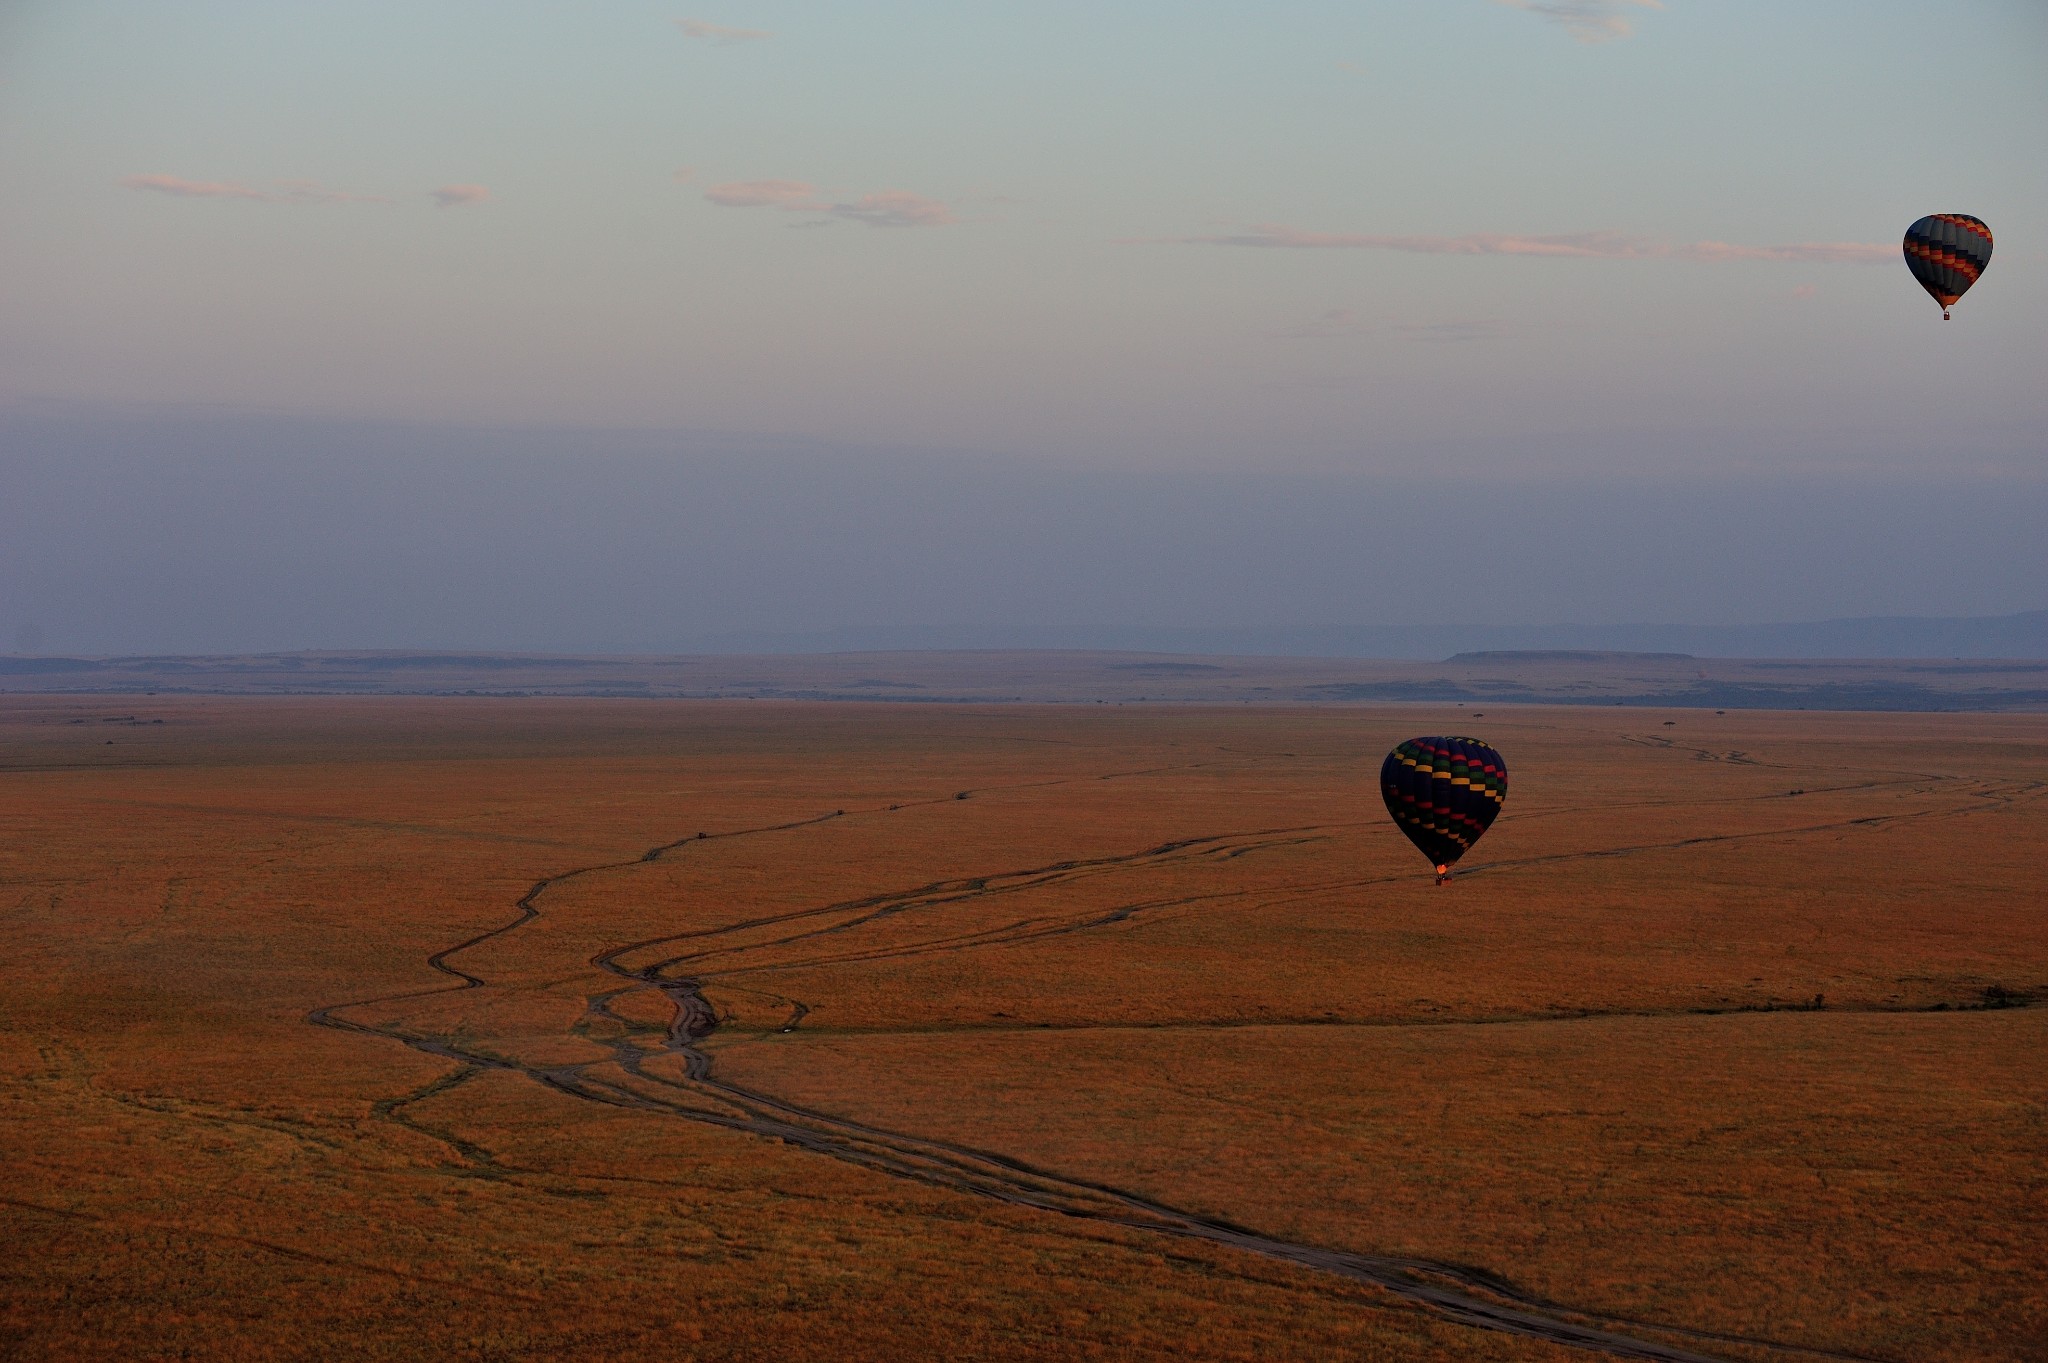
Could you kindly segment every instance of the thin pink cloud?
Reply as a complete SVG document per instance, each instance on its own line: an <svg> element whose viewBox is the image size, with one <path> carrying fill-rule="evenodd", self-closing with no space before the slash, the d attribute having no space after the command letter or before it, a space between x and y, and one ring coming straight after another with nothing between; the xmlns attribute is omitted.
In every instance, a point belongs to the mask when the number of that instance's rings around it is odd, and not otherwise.
<svg viewBox="0 0 2048 1363"><path fill-rule="evenodd" d="M854 201L833 204L827 211L835 216L877 227L933 227L953 224L957 219L948 205L943 202L907 191L885 190L862 194Z"/></svg>
<svg viewBox="0 0 2048 1363"><path fill-rule="evenodd" d="M1819 263L1891 264L1899 257L1897 246L1874 243L1837 242L1833 243L1798 243L1774 246L1741 246L1711 241L1703 241L1674 248L1672 254L1703 261L1773 261Z"/></svg>
<svg viewBox="0 0 2048 1363"><path fill-rule="evenodd" d="M1676 243L1610 232L1540 235L1479 233L1455 236L1352 234L1310 231L1281 224L1261 224L1239 233L1173 238L1136 239L1128 244L1179 244L1229 246L1266 249L1373 250L1421 254L1488 256L1529 256L1588 259L1684 259L1704 262L1759 261L1820 263L1886 263L1896 255L1895 247L1865 243L1800 243L1749 247L1713 241Z"/></svg>
<svg viewBox="0 0 2048 1363"><path fill-rule="evenodd" d="M723 183L706 187L704 198L716 205L733 208L768 208L784 212L818 214L877 227L935 227L953 224L958 218L945 202L903 190L872 191L848 200L834 201L808 182L780 179Z"/></svg>
<svg viewBox="0 0 2048 1363"><path fill-rule="evenodd" d="M1580 43L1593 44L1629 37L1633 31L1630 9L1663 9L1662 0L1496 0L1502 4L1531 13L1564 27Z"/></svg>
<svg viewBox="0 0 2048 1363"><path fill-rule="evenodd" d="M482 185L470 183L447 184L429 193L438 208L450 208L487 201L492 197L490 189Z"/></svg>
<svg viewBox="0 0 2048 1363"><path fill-rule="evenodd" d="M273 201L275 196L239 183L211 181L194 181L166 175L130 175L116 182L122 187L149 191L179 197L205 197L234 198L261 201Z"/></svg>
<svg viewBox="0 0 2048 1363"><path fill-rule="evenodd" d="M364 195L329 189L309 180L287 180L273 182L273 188L263 189L236 182L188 180L174 175L129 175L116 182L119 186L177 197L200 198L223 198L275 203L308 202L358 202L388 204L393 201L384 196Z"/></svg>

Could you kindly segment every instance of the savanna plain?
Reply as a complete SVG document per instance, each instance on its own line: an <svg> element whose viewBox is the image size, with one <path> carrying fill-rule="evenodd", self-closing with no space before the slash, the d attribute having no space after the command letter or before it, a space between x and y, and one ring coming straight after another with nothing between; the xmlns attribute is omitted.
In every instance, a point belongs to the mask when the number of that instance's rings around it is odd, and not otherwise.
<svg viewBox="0 0 2048 1363"><path fill-rule="evenodd" d="M2048 716L1781 713L1591 707L955 705L714 701L17 695L0 704L0 1355L36 1359L1560 1359L1593 1357L1930 1360L2048 1359ZM1499 822L1443 888L1380 808L1378 761L1399 739L1470 733L1507 754L1511 793Z"/></svg>

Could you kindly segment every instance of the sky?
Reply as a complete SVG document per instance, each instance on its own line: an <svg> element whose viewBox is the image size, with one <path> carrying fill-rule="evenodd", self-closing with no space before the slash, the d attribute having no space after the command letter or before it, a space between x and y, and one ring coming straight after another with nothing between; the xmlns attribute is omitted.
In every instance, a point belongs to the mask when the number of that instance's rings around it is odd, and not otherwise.
<svg viewBox="0 0 2048 1363"><path fill-rule="evenodd" d="M726 633L967 628L1031 639L1159 625L1777 619L1900 613L1992 613L2048 606L2048 558L2029 518L2048 501L2048 9L2034 0L1961 0L1940 13L1892 0L1351 0L1347 3L617 3L13 0L0 6L0 470L0 648L681 647ZM1947 324L1898 260L1905 224L1933 211L1973 212L1998 236L1992 267ZM722 604L651 622L636 593L692 575L703 554L760 565ZM546 523L562 575L545 612L488 583L524 579L503 531ZM1405 518L1426 556L1483 536L1440 579L1379 568ZM427 493L454 460L490 496L468 507ZM301 533L327 516L350 534L312 556ZM688 503L664 523L647 489Z"/></svg>

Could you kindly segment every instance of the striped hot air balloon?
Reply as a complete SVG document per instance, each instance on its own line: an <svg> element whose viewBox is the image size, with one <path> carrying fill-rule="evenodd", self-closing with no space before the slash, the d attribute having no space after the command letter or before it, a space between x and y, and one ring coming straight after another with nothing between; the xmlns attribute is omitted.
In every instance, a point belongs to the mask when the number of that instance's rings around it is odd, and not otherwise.
<svg viewBox="0 0 2048 1363"><path fill-rule="evenodd" d="M1988 265L1993 249L1993 237L1985 222L1968 214L1942 214L1926 216L1913 223L1904 236L1903 248L1906 265L1929 294L1942 306L1944 321L1950 317L1950 308L1976 281Z"/></svg>
<svg viewBox="0 0 2048 1363"><path fill-rule="evenodd" d="M1402 742L1385 758L1380 778L1386 806L1402 831L1436 867L1439 885L1449 877L1449 867L1474 845L1500 812L1506 793L1506 766L1499 751L1475 739L1460 737L1419 737Z"/></svg>

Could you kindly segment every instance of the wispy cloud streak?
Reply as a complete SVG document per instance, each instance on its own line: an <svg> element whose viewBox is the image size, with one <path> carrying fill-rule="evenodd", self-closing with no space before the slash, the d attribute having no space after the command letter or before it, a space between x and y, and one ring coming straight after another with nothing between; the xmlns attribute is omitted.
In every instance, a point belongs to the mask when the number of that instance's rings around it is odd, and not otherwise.
<svg viewBox="0 0 2048 1363"><path fill-rule="evenodd" d="M1635 9L1662 9L1661 0L1495 0L1501 4L1532 13L1562 26L1580 43L1594 44L1627 37L1633 32L1633 24L1628 12Z"/></svg>
<svg viewBox="0 0 2048 1363"><path fill-rule="evenodd" d="M1370 250L1439 255L1490 256L1529 256L1584 259L1683 259L1703 262L1762 261L1821 263L1886 263L1896 257L1896 248L1880 244L1845 242L1747 246L1714 241L1673 242L1609 232L1544 235L1470 234L1457 236L1348 234L1311 231L1280 224L1261 224L1239 233L1169 238L1136 239L1128 244L1176 244L1245 247L1263 249Z"/></svg>
<svg viewBox="0 0 2048 1363"><path fill-rule="evenodd" d="M355 202L388 204L393 201L384 196L358 194L326 188L311 180L287 180L273 182L270 188L261 188L236 182L192 180L168 175L148 174L123 177L116 183L123 187L185 198L222 198L274 203Z"/></svg>
<svg viewBox="0 0 2048 1363"><path fill-rule="evenodd" d="M849 200L835 201L807 182L780 179L723 183L706 187L704 198L715 205L733 208L767 208L785 212L817 214L876 227L932 227L950 225L958 220L950 206L942 201L899 189L868 192Z"/></svg>
<svg viewBox="0 0 2048 1363"><path fill-rule="evenodd" d="M122 187L149 191L177 197L207 197L245 199L256 201L274 201L275 195L238 183L213 181L195 181L167 175L130 175L116 182Z"/></svg>
<svg viewBox="0 0 2048 1363"><path fill-rule="evenodd" d="M448 208L483 202L491 198L491 191L481 184L463 183L445 185L430 192L430 196L439 208Z"/></svg>
<svg viewBox="0 0 2048 1363"><path fill-rule="evenodd" d="M690 38L724 46L771 39L774 35L768 31L727 26L694 19L680 19L674 21L683 34Z"/></svg>
<svg viewBox="0 0 2048 1363"><path fill-rule="evenodd" d="M883 190L863 194L851 201L832 204L826 211L834 216L876 227L932 227L950 225L957 220L949 206L943 202L907 191Z"/></svg>

